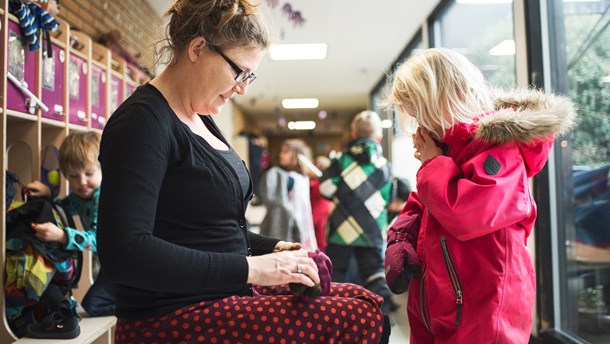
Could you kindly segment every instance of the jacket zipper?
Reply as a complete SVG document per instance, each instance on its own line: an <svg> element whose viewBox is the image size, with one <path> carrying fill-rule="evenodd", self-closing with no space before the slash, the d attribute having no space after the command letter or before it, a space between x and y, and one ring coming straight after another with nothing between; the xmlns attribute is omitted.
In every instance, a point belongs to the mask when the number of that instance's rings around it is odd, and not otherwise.
<svg viewBox="0 0 610 344"><path fill-rule="evenodd" d="M425 308L424 291L424 282L427 270L427 268L425 268L423 273L422 276L420 284L420 309L423 320L426 327L431 334L432 331L427 319L427 313Z"/></svg>
<svg viewBox="0 0 610 344"><path fill-rule="evenodd" d="M432 333L430 325L428 322L426 309L425 306L425 299L424 295L425 285L425 278L427 270L427 265L422 274L420 285L420 307L421 315L423 319L425 325L429 332ZM423 216L422 221L422 226L425 225L428 213L428 210L426 209ZM425 257L425 240L422 240L422 246L423 246L422 250ZM421 226L420 229L421 231Z"/></svg>
<svg viewBox="0 0 610 344"><path fill-rule="evenodd" d="M455 325L459 326L463 301L463 292L460 280L452 260L449 253L445 236L441 236L441 245L445 263L449 276L456 298L457 311L456 312L456 320Z"/></svg>

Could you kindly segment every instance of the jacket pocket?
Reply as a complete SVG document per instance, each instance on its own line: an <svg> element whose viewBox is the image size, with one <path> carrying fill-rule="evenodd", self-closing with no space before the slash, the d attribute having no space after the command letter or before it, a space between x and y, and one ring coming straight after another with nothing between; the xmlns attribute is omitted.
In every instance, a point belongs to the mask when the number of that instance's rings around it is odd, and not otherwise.
<svg viewBox="0 0 610 344"><path fill-rule="evenodd" d="M450 255L445 236L441 236L441 244L443 255L444 260L452 286L454 292L456 297L456 318L455 325L459 326L461 315L463 300L463 292L461 283L458 275Z"/></svg>

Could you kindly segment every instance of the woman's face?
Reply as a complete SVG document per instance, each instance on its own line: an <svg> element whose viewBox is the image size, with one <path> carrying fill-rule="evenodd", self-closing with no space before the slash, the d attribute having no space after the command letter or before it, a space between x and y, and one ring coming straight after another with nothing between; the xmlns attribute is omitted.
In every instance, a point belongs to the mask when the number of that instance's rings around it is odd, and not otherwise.
<svg viewBox="0 0 610 344"><path fill-rule="evenodd" d="M195 63L198 81L193 87L193 107L198 113L205 114L219 114L222 108L236 93L240 95L245 95L249 87L249 80L239 83L235 79L238 73L231 65L221 54L231 61L240 69L249 73L253 73L258 66L264 55L265 50L260 48L234 48L217 51L209 46L205 46L202 51L206 58L199 58Z"/></svg>

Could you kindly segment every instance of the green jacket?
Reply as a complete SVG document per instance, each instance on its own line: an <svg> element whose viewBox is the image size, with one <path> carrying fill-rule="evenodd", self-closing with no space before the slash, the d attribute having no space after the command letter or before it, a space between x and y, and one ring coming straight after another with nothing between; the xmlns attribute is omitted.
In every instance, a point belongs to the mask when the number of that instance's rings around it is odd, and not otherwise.
<svg viewBox="0 0 610 344"><path fill-rule="evenodd" d="M339 158L333 159L330 167L324 171L320 185L320 193L325 197L332 200L334 204L327 223L328 243L346 246L371 247L382 247L384 240L384 235L388 222L387 212L386 208L390 200L391 186L391 165L383 156L382 149L378 143L370 139L359 138L352 141Z"/></svg>

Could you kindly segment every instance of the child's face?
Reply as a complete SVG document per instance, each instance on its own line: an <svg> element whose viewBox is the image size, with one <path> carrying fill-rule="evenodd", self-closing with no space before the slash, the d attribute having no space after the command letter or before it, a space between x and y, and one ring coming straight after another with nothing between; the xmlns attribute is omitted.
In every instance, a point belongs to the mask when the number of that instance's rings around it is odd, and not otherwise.
<svg viewBox="0 0 610 344"><path fill-rule="evenodd" d="M295 158L293 152L287 146L283 146L280 152L279 157L279 164L281 167L288 168L293 167L295 164Z"/></svg>
<svg viewBox="0 0 610 344"><path fill-rule="evenodd" d="M95 191L100 187L102 176L100 167L96 164L87 164L84 169L69 171L67 177L69 185L71 191L81 198L86 199L91 199Z"/></svg>

